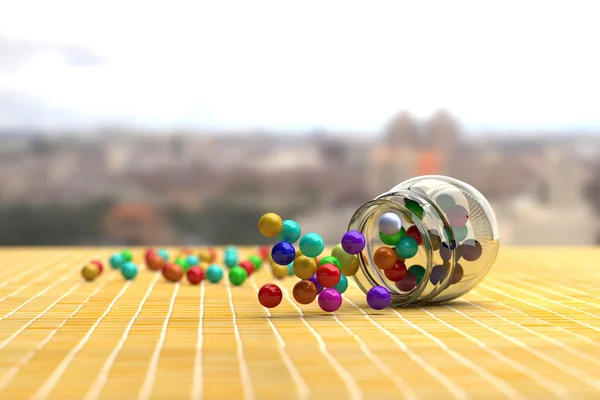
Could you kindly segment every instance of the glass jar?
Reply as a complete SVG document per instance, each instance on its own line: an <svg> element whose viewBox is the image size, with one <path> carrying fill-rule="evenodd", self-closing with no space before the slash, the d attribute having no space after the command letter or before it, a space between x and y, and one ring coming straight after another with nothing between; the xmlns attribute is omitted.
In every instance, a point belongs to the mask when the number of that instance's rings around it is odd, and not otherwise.
<svg viewBox="0 0 600 400"><path fill-rule="evenodd" d="M483 279L495 261L499 247L499 233L496 218L491 207L482 194L470 185L452 178L441 176L422 176L407 180L359 208L351 219L348 230L357 230L365 236L367 246L357 255L359 262L359 270L353 277L365 294L374 286L385 286L391 294L391 306L399 306L449 301L465 295ZM400 280L376 266L374 259L375 251L381 247L392 247L404 236L412 236L418 243L418 251L413 257L403 260L398 258L407 268L406 275ZM382 236L379 231L379 218L386 213L394 213L400 217L402 229L398 235ZM405 238L404 243L413 241Z"/></svg>

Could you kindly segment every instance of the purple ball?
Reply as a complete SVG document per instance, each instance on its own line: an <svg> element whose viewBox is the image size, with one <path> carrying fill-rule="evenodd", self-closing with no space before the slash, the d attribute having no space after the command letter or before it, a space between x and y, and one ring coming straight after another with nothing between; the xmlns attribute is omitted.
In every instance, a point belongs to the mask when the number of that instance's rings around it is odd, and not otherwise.
<svg viewBox="0 0 600 400"><path fill-rule="evenodd" d="M367 302L371 308L377 310L381 310L389 306L391 299L389 291L385 288L381 286L375 286L370 289L367 294Z"/></svg>
<svg viewBox="0 0 600 400"><path fill-rule="evenodd" d="M317 289L317 294L319 294L324 290L324 286L323 286L319 283L317 278L316 273L309 279L316 287Z"/></svg>
<svg viewBox="0 0 600 400"><path fill-rule="evenodd" d="M319 305L321 309L327 312L334 312L339 309L342 303L342 295L338 291L333 288L326 288L319 294L318 301Z"/></svg>
<svg viewBox="0 0 600 400"><path fill-rule="evenodd" d="M355 230L353 230L345 233L341 241L341 245L345 252L352 255L360 253L365 247L366 243L365 237L359 232Z"/></svg>

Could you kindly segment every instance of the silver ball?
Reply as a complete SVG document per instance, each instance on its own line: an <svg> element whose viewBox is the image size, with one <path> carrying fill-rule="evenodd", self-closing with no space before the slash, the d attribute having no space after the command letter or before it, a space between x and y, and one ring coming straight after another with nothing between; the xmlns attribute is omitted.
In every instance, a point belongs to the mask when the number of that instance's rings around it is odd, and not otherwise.
<svg viewBox="0 0 600 400"><path fill-rule="evenodd" d="M401 218L397 214L389 212L382 215L379 220L378 225L379 230L383 235L390 236L396 235L400 231L402 227L402 222Z"/></svg>

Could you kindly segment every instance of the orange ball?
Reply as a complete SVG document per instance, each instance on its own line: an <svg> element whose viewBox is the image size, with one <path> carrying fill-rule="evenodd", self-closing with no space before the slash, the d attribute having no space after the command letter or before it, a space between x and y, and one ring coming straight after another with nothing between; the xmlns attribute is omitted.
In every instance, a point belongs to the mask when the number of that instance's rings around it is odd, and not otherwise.
<svg viewBox="0 0 600 400"><path fill-rule="evenodd" d="M384 246L377 249L374 254L374 261L377 267L383 270L391 269L395 266L397 259L397 255L394 249L389 247Z"/></svg>
<svg viewBox="0 0 600 400"><path fill-rule="evenodd" d="M165 263L165 261L162 256L161 256L157 253L153 253L155 254L148 254L146 257L146 264L148 268L155 271L160 270L164 267Z"/></svg>
<svg viewBox="0 0 600 400"><path fill-rule="evenodd" d="M168 262L163 269L163 275L168 281L173 282L177 282L181 280L184 274L184 271L182 267L177 264L169 263Z"/></svg>
<svg viewBox="0 0 600 400"><path fill-rule="evenodd" d="M304 305L312 303L315 299L318 293L317 289L313 282L309 280L301 280L294 285L293 292L293 296L295 300L299 303Z"/></svg>

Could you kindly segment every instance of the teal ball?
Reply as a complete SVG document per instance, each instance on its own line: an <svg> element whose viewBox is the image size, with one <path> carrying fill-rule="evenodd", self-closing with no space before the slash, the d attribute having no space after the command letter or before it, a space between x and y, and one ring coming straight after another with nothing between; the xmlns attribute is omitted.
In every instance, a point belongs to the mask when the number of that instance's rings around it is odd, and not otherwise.
<svg viewBox="0 0 600 400"><path fill-rule="evenodd" d="M187 262L190 267L199 265L200 264L200 260L197 256L193 255L191 255L187 257Z"/></svg>
<svg viewBox="0 0 600 400"><path fill-rule="evenodd" d="M409 236L404 236L406 237L401 238L395 248L397 255L402 259L409 259L413 257L417 254L418 250L418 243L413 237Z"/></svg>
<svg viewBox="0 0 600 400"><path fill-rule="evenodd" d="M124 257L121 253L114 253L110 258L110 265L111 265L113 269L118 269L122 267L126 262L125 258Z"/></svg>
<svg viewBox="0 0 600 400"><path fill-rule="evenodd" d="M347 290L348 286L348 280L346 276L342 274L340 276L340 280L336 286L333 288L336 290L341 294L342 294Z"/></svg>
<svg viewBox="0 0 600 400"><path fill-rule="evenodd" d="M134 262L126 262L121 268L121 272L124 278L128 280L132 280L136 277L138 273L138 269Z"/></svg>
<svg viewBox="0 0 600 400"><path fill-rule="evenodd" d="M224 261L225 265L229 268L232 268L237 265L238 261L238 258L237 251L233 250L227 250L224 257Z"/></svg>
<svg viewBox="0 0 600 400"><path fill-rule="evenodd" d="M217 283L220 282L223 277L223 271L221 267L215 264L211 264L206 271L206 279L213 283Z"/></svg>
<svg viewBox="0 0 600 400"><path fill-rule="evenodd" d="M294 276L293 264L294 264L293 262L288 265L288 275L290 276Z"/></svg>
<svg viewBox="0 0 600 400"><path fill-rule="evenodd" d="M165 260L163 261L168 261L169 259L169 255L166 249L161 249L156 252Z"/></svg>
<svg viewBox="0 0 600 400"><path fill-rule="evenodd" d="M301 231L300 227L298 223L292 220L284 220L283 223L282 229L278 236L278 241L285 241L290 243L294 243L299 240L301 235Z"/></svg>
<svg viewBox="0 0 600 400"><path fill-rule="evenodd" d="M307 257L312 258L318 257L322 253L324 249L324 242L320 235L313 233L308 233L304 235L300 241L300 245L299 245L301 253Z"/></svg>

